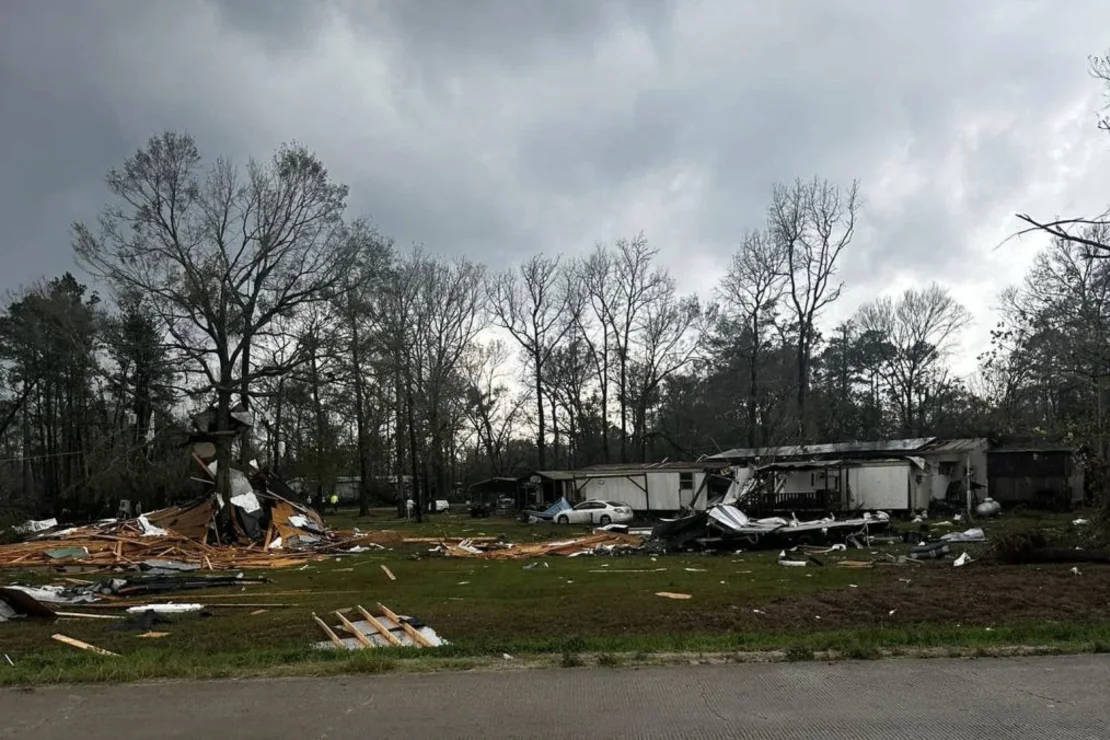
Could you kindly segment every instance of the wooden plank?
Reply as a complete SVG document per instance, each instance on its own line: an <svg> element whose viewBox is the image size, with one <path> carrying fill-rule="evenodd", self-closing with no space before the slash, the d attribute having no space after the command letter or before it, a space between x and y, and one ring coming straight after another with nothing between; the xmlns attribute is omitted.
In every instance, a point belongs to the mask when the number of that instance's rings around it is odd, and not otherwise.
<svg viewBox="0 0 1110 740"><path fill-rule="evenodd" d="M382 564L380 567L389 579L391 581L397 581L396 577L390 569L386 565Z"/></svg>
<svg viewBox="0 0 1110 740"><path fill-rule="evenodd" d="M354 636L356 640L365 647L374 648L376 647L375 643L371 640L363 633L339 611L334 611L336 615L342 623L345 628Z"/></svg>
<svg viewBox="0 0 1110 740"><path fill-rule="evenodd" d="M401 646L403 643L394 635L380 621L361 606L356 606L356 608L367 622L390 644L394 646Z"/></svg>
<svg viewBox="0 0 1110 740"><path fill-rule="evenodd" d="M59 633L52 635L52 639L74 647L101 655L107 656L120 657L117 653L111 652L84 642Z"/></svg>
<svg viewBox="0 0 1110 740"><path fill-rule="evenodd" d="M401 626L401 627L418 646L425 647L435 647L432 643L414 627L406 622L402 621L398 615L379 602L377 605L382 614Z"/></svg>
<svg viewBox="0 0 1110 740"><path fill-rule="evenodd" d="M314 613L312 613L312 618L324 632L328 638L337 648L346 649L346 645L327 624Z"/></svg>
<svg viewBox="0 0 1110 740"><path fill-rule="evenodd" d="M74 612L55 612L56 615L60 617L73 618L119 620L125 619L125 617L120 615L93 614Z"/></svg>

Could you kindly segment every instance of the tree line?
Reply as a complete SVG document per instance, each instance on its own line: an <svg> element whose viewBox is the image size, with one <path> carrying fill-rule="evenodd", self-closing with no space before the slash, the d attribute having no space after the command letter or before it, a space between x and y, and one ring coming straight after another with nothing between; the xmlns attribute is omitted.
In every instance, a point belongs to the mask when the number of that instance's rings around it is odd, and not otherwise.
<svg viewBox="0 0 1110 740"><path fill-rule="evenodd" d="M772 187L764 220L742 235L712 295L685 294L659 259L659 249L641 232L578 257L538 253L503 271L402 247L347 209L348 191L305 146L285 145L265 161L204 160L190 136L169 132L153 138L105 179L112 198L94 221L73 226L75 260L106 298L68 273L13 293L0 320L2 478L0 512L90 516L109 514L120 497L160 506L189 494L191 418L208 412L219 488L228 491L230 467L254 464L303 481L318 503L343 475L359 479L361 509L411 493L424 502L486 477L595 464L690 459L731 447L911 436L980 436L1068 441L1103 459L1110 340L1110 226L1105 217L1048 221L1022 216L1030 229L1051 237L1022 282L999 296L1001 320L975 379L955 377L950 358L972 317L944 286L932 282L863 304L850 319L828 327L824 320L843 292L840 270L866 208L857 183L802 178ZM1110 78L1106 58L1091 61L1096 77Z"/></svg>

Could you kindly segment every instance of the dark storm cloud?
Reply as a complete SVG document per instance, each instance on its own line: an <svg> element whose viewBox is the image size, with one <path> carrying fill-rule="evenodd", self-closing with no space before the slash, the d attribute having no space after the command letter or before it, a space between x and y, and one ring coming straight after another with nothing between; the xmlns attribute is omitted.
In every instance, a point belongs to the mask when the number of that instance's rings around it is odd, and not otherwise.
<svg viewBox="0 0 1110 740"><path fill-rule="evenodd" d="M1092 124L1100 90L1084 74L1085 57L1110 45L1110 8L1098 0L1074 0L1065 12L1052 0L776 2L728 0L377 0L155 0L85 3L9 0L0 12L0 215L8 285L69 268L68 223L92 219L105 200L102 177L160 129L187 129L209 156L264 157L280 142L296 139L316 149L337 177L350 184L352 213L368 214L400 243L421 242L439 253L461 253L500 266L536 250L579 252L602 240L644 229L685 286L709 288L743 231L762 224L772 183L818 174L845 184L858 176L866 202L858 238L842 267L848 289L842 309L891 286L934 279L949 282L983 313L998 286L1020 274L1021 259L1002 260L993 247L1010 230L1014 210L1059 211L1097 206L1103 140Z"/></svg>

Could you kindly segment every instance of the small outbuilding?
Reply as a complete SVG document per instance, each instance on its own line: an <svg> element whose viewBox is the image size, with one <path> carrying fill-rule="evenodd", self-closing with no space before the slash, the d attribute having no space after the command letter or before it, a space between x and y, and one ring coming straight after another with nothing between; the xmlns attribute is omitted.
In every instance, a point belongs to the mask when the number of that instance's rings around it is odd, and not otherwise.
<svg viewBox="0 0 1110 740"><path fill-rule="evenodd" d="M1084 493L1084 476L1082 468L1076 463L1074 450L1066 446L1016 444L1000 446L990 451L987 456L991 496L1004 505L1025 505L1036 508L1065 509L1082 502Z"/></svg>

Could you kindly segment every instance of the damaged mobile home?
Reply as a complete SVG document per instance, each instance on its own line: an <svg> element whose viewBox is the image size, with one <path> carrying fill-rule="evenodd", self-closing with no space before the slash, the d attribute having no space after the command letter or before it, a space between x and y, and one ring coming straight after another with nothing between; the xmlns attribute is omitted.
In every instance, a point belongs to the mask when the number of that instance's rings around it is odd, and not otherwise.
<svg viewBox="0 0 1110 740"><path fill-rule="evenodd" d="M962 504L969 497L985 497L988 488L986 456L989 444L985 439L941 440L934 438L909 439L761 448L734 449L711 456L711 460L730 463L733 474L745 489L744 506L751 512L774 511L842 512L876 510L909 512L928 508L933 501L942 500Z"/></svg>
<svg viewBox="0 0 1110 740"><path fill-rule="evenodd" d="M1084 479L1069 447L1026 445L995 446L986 438L947 439L927 438L734 449L711 456L708 461L727 463L733 476L745 486L750 479L759 479L762 485L753 489L747 505L749 512L799 509L807 511L845 511L866 510L909 511L927 508L936 501L962 507L992 498L1004 505L1053 503L1066 505L1082 500Z"/></svg>
<svg viewBox="0 0 1110 740"><path fill-rule="evenodd" d="M521 479L527 505L519 508L542 508L563 499L572 504L588 500L604 500L624 503L638 513L671 513L693 508L705 510L708 501L722 497L735 482L721 473L728 465L727 461L677 462L666 461L658 463L599 464L576 470L541 470Z"/></svg>

